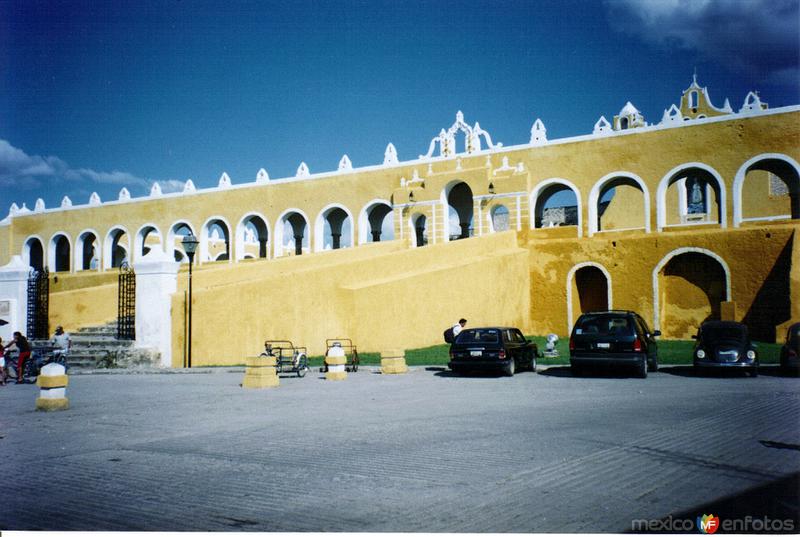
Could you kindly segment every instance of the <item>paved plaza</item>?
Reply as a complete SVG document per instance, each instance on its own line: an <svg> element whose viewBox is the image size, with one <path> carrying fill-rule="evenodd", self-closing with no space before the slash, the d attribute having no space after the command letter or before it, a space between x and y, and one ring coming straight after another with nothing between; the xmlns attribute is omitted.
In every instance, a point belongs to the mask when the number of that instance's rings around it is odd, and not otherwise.
<svg viewBox="0 0 800 537"><path fill-rule="evenodd" d="M764 367L760 378L728 376L697 378L686 367L665 368L645 379L605 377L573 378L566 367L553 367L535 374L526 371L511 378L486 376L456 377L438 368L413 368L408 374L392 376L364 368L341 382L325 381L316 370L303 379L284 377L278 389L246 390L240 387L244 371L225 368L188 373L72 375L68 389L69 411L47 413L34 411L38 388L30 385L0 387L0 450L2 458L0 529L34 530L387 531L474 532L629 531L634 520L661 520L681 516L693 519L712 507L722 517L798 515L797 473L800 469L800 379L782 377Z"/></svg>

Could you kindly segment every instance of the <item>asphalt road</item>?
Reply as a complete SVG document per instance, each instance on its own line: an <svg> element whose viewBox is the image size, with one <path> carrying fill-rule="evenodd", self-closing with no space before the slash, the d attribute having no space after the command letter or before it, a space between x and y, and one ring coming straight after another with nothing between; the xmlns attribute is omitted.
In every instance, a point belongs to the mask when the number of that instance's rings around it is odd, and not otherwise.
<svg viewBox="0 0 800 537"><path fill-rule="evenodd" d="M780 377L763 367L761 377L694 377L688 368L667 368L644 379L607 377L573 378L566 367L518 374L514 377L457 377L435 369L415 368L407 375L387 376L363 368L343 382L324 381L316 371L303 379L283 378L279 389L242 390L242 373L223 370L210 373L73 375L68 390L70 410L47 413L33 411L38 388L29 385L0 387L1 530L139 530L417 532L629 532L634 520L662 521L681 516L693 519L712 507L720 517L792 517L797 525L800 458L800 379Z"/></svg>

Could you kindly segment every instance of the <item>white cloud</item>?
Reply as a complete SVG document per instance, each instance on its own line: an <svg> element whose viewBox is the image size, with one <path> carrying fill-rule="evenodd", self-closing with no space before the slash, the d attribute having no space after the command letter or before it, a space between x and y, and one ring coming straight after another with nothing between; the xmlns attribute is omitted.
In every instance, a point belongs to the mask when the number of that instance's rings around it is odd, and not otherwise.
<svg viewBox="0 0 800 537"><path fill-rule="evenodd" d="M698 52L702 57L734 71L743 72L763 81L787 81L796 86L800 80L800 2L796 0L606 0L605 3L612 28L656 45Z"/></svg>
<svg viewBox="0 0 800 537"><path fill-rule="evenodd" d="M87 182L99 185L109 185L140 186L147 187L151 182L126 172L115 171L109 172L100 172L85 168L73 169L65 162L57 157L50 156L46 157L35 155L29 155L22 150L13 146L5 140L0 140L0 187L33 189L31 188L45 188L61 181L78 183L85 187Z"/></svg>

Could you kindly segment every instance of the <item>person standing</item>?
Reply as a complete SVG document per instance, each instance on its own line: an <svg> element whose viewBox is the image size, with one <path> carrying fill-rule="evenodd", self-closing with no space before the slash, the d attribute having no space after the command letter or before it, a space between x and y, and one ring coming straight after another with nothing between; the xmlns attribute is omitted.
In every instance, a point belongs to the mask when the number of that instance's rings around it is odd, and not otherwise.
<svg viewBox="0 0 800 537"><path fill-rule="evenodd" d="M31 352L31 348L27 338L18 331L13 333L13 340L4 348L7 349L12 346L15 346L19 352L17 364L17 384L21 384L24 382L23 375L25 363L30 358Z"/></svg>
<svg viewBox="0 0 800 537"><path fill-rule="evenodd" d="M458 336L468 321L462 317L452 328L454 337Z"/></svg>

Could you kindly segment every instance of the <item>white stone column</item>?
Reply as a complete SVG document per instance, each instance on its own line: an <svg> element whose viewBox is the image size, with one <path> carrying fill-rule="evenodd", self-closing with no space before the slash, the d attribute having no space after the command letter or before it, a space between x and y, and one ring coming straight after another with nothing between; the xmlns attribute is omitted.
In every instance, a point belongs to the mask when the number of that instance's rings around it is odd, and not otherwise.
<svg viewBox="0 0 800 537"><path fill-rule="evenodd" d="M171 295L177 291L177 273L180 264L157 247L134 263L136 277L136 314L135 318L136 348L157 348L161 356L160 367L172 367L171 356L172 344Z"/></svg>
<svg viewBox="0 0 800 537"><path fill-rule="evenodd" d="M27 285L30 268L19 255L14 255L7 265L0 267L0 318L8 323L0 327L0 335L4 342L11 340L14 330L25 334L27 330Z"/></svg>

